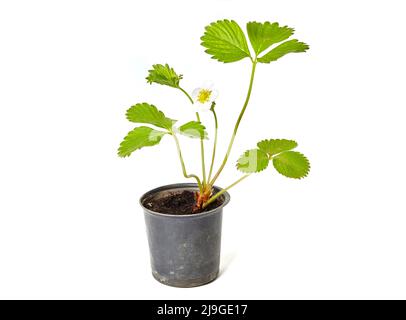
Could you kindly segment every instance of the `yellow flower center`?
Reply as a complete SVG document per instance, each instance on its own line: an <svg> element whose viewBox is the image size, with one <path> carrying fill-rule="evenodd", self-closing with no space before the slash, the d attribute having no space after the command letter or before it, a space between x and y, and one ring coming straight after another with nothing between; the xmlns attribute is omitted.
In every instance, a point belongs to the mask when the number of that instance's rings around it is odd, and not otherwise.
<svg viewBox="0 0 406 320"><path fill-rule="evenodd" d="M200 90L197 97L197 101L203 104L204 103L208 102L210 98L212 92L211 90L203 89L201 90Z"/></svg>

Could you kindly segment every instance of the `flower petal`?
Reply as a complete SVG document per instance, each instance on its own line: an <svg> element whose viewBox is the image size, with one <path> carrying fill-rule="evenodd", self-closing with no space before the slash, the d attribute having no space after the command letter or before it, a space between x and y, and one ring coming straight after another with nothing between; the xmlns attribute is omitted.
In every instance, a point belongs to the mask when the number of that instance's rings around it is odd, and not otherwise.
<svg viewBox="0 0 406 320"><path fill-rule="evenodd" d="M195 88L192 93L192 97L194 101L195 99L195 102L197 98L199 94L199 92L204 88L199 87L197 88Z"/></svg>
<svg viewBox="0 0 406 320"><path fill-rule="evenodd" d="M206 104L208 105L203 107L204 111L209 110L210 110L212 102L216 99L218 95L218 91L214 88L213 83L209 82L204 82L206 83L202 86L195 88L192 93L192 98L195 104Z"/></svg>
<svg viewBox="0 0 406 320"><path fill-rule="evenodd" d="M203 85L200 87L211 91L214 87L214 83L211 81L204 81Z"/></svg>
<svg viewBox="0 0 406 320"><path fill-rule="evenodd" d="M209 111L211 107L211 103L207 102L208 103L202 103L196 102L194 105L197 112L205 112Z"/></svg>
<svg viewBox="0 0 406 320"><path fill-rule="evenodd" d="M218 96L218 90L214 89L210 90L213 92L211 92L210 101L211 99L210 103L214 101Z"/></svg>

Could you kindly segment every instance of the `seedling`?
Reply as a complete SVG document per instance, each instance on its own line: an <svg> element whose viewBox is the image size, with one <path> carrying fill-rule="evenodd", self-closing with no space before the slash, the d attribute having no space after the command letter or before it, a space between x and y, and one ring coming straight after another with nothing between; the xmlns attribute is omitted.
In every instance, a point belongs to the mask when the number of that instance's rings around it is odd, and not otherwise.
<svg viewBox="0 0 406 320"><path fill-rule="evenodd" d="M238 160L236 166L243 174L240 178L216 194L213 193L213 187L227 163L242 119L248 106L254 81L255 72L258 64L268 64L290 53L298 53L307 51L310 46L295 39L290 39L294 32L292 28L269 22L262 23L254 22L247 23L246 29L251 47L250 51L246 36L238 24L232 20L221 20L212 23L206 27L201 44L212 58L224 63L231 63L247 58L251 60L251 74L247 94L241 110L234 126L227 150L219 167L214 170L218 137L218 124L215 99L218 93L211 87L203 87L195 89L191 95L180 85L183 76L177 73L167 64L159 64L153 65L146 79L149 84L155 83L168 86L180 91L186 96L195 109L196 119L178 126L176 120L169 118L152 104L146 103L139 103L134 105L127 111L126 116L129 121L136 123L143 123L151 126L140 126L130 131L121 143L118 152L119 157L127 157L140 148L159 144L164 136L169 136L173 138L180 161L183 177L196 180L198 188L195 198L194 212L200 212L225 192L253 174L265 170L271 161L276 171L289 178L300 179L308 175L310 167L309 162L303 154L293 150L298 146L294 140L280 139L271 139L258 142L256 148L244 152ZM187 171L179 139L181 135L199 140L200 144L201 166L201 176ZM207 172L205 153L205 144L208 137L205 126L202 124L200 112L207 111L211 112L215 126L213 143L211 150L210 164Z"/></svg>

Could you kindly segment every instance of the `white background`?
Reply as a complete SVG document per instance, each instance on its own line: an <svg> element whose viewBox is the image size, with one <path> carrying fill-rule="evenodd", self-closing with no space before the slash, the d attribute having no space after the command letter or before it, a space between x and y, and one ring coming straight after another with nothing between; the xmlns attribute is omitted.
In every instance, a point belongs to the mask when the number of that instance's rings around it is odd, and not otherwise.
<svg viewBox="0 0 406 320"><path fill-rule="evenodd" d="M0 298L90 298L159 299L258 298L262 299L309 298L406 298L405 135L406 22L401 1L205 1L1 1L0 9ZM305 54L292 54L268 65L259 65L251 101L242 125L228 166L218 183L224 187L239 177L233 163L242 152L265 138L292 138L299 142L299 149L311 159L312 171L308 178L299 181L287 179L270 170L251 177L231 191L232 200L225 210L223 235L222 274L214 283L194 289L178 289L160 285L150 276L149 255L142 212L138 204L139 195L160 185L183 181L173 141L166 136L159 146L138 151L127 159L117 158L116 152L119 142L134 125L125 120L124 113L131 104L146 101L155 104L171 118L193 120L193 111L184 96L170 88L146 84L147 69L154 63L169 63L184 76L183 85L189 92L206 80L213 81L220 93L217 108L220 121L220 156L223 152L246 93L250 70L249 60L228 64L219 63L205 54L199 39L207 23L224 18L235 19L244 28L247 21L277 21L295 28L297 38L308 43L311 49ZM183 140L189 171L199 171L198 142ZM208 113L203 120L210 129L213 121Z"/></svg>

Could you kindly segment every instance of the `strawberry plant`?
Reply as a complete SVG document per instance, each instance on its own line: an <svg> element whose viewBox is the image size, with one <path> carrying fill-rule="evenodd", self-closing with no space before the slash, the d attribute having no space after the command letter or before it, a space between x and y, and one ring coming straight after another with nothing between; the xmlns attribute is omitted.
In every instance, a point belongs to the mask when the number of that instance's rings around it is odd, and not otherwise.
<svg viewBox="0 0 406 320"><path fill-rule="evenodd" d="M196 180L198 188L195 198L194 212L200 212L225 192L253 174L265 170L271 162L273 166L280 174L290 178L301 179L307 175L310 167L309 162L303 154L294 150L297 146L296 141L284 139L269 139L258 142L255 148L245 151L238 159L236 165L237 169L242 172L242 176L218 193L213 193L213 187L228 162L233 145L240 125L249 103L253 86L256 69L259 65L269 64L291 53L300 53L308 50L308 45L296 39L291 39L295 29L285 26L281 26L277 23L269 23L249 22L246 26L248 39L238 24L232 20L223 20L214 22L207 26L201 40L201 45L206 48L205 52L214 59L224 63L231 63L246 59L251 60L251 71L247 93L240 112L237 118L229 141L227 150L218 168L214 168L218 138L218 120L216 112L216 103L217 91L211 86L204 86L197 88L190 95L181 84L183 76L167 64L155 64L149 71L146 79L148 83L169 86L184 94L195 110L195 119L179 125L177 121L167 116L150 103L138 103L129 108L126 114L127 119L132 122L145 125L139 126L130 131L121 143L117 153L121 157L130 156L133 152L144 147L158 145L165 136L172 137L175 145L184 177ZM198 140L200 147L201 175L188 172L183 156L180 140L180 136ZM206 111L212 114L215 127L210 150L211 154L208 167L206 161L206 149L209 136L201 118L201 113Z"/></svg>

